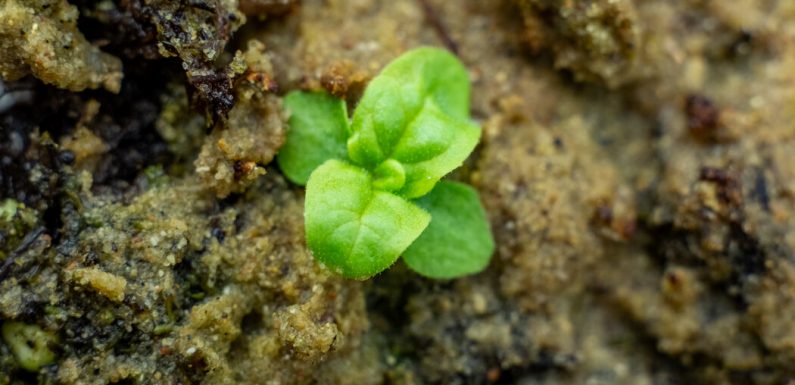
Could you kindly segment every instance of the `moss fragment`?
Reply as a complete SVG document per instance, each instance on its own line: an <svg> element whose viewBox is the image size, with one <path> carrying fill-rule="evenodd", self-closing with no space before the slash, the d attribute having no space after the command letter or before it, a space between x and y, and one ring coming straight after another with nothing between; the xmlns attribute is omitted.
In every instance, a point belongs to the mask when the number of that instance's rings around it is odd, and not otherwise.
<svg viewBox="0 0 795 385"><path fill-rule="evenodd" d="M0 260L4 259L6 255L14 250L28 231L35 227L38 222L37 213L23 204L13 199L7 199L0 202Z"/></svg>
<svg viewBox="0 0 795 385"><path fill-rule="evenodd" d="M0 204L0 219L1 219L7 222L11 221L17 213L18 206L18 202L12 199L7 199Z"/></svg>
<svg viewBox="0 0 795 385"><path fill-rule="evenodd" d="M24 369L33 372L38 371L41 367L52 363L55 359L55 354L49 347L57 342L57 338L53 333L42 330L38 325L30 325L19 322L5 322L2 327L2 334L4 342L9 346L18 364Z"/></svg>

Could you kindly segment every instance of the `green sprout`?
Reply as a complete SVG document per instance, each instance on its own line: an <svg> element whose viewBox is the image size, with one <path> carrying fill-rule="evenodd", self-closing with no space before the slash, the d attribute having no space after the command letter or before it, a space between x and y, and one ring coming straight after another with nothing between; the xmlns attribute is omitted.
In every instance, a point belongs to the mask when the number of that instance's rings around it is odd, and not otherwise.
<svg viewBox="0 0 795 385"><path fill-rule="evenodd" d="M369 83L349 122L345 101L324 93L290 92L283 101L290 113L288 139L276 158L286 178L297 184L306 185L305 226L307 245L316 259L346 277L357 279L368 278L388 268L402 255L407 265L416 272L427 277L445 279L479 272L487 266L494 249L494 243L478 193L470 186L440 179L462 164L478 143L482 129L469 118L470 81L466 69L456 57L444 50L424 47L406 53L389 64Z"/></svg>

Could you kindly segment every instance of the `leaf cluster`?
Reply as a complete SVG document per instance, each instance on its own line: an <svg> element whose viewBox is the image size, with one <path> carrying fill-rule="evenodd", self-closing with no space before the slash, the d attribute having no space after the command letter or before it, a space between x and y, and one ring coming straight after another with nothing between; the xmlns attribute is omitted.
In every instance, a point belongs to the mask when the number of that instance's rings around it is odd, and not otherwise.
<svg viewBox="0 0 795 385"><path fill-rule="evenodd" d="M285 97L285 105L291 114L287 140L277 159L286 177L297 184L306 185L305 224L307 243L315 258L347 277L361 279L377 274L390 266L402 255L407 265L421 275L436 278L451 278L474 273L486 267L495 246L477 191L466 184L440 180L462 164L478 143L482 131L469 117L470 83L466 69L456 57L444 50L424 47L406 53L388 65L370 82L349 121L344 101L324 93L292 92Z"/></svg>

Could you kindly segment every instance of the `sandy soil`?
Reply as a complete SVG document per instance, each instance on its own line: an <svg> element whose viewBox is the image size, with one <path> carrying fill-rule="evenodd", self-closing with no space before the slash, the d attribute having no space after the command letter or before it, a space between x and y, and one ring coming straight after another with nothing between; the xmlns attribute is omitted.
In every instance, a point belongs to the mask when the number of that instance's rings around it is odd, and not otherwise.
<svg viewBox="0 0 795 385"><path fill-rule="evenodd" d="M10 107L0 117L0 322L30 331L29 341L5 336L0 346L0 384L58 383L337 384L783 384L795 379L795 173L795 44L795 3L770 0L723 2L715 0L466 1L282 0L197 0L194 7L159 1L90 2L0 0L0 41L0 69ZM472 116L484 127L483 141L463 169L450 176L479 188L498 245L486 272L449 282L423 279L399 264L368 282L354 282L336 276L314 261L303 244L303 190L285 181L271 162L288 130L280 96L292 89L324 89L355 104L368 80L400 53L423 44L452 49L468 67L473 84ZM76 47L46 51L11 33L8 25L51 25L67 23ZM49 360L34 365L19 356L25 344ZM108 91L71 92L103 86Z"/></svg>

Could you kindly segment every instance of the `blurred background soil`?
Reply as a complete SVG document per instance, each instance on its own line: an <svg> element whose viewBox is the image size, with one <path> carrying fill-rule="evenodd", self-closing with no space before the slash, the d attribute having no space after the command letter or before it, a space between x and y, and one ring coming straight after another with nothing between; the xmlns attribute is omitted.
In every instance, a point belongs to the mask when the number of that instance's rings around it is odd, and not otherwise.
<svg viewBox="0 0 795 385"><path fill-rule="evenodd" d="M791 384L795 376L795 2L779 0L547 0L450 1L436 0L0 0L0 350L0 384ZM483 128L483 141L463 168L451 176L479 188L498 245L486 272L453 281L428 281L399 264L366 283L342 279L315 262L304 246L302 188L287 183L271 162L288 129L281 98L290 89L325 90L355 104L370 78L402 52L421 45L441 46L455 52L470 70L473 88L472 116Z"/></svg>

